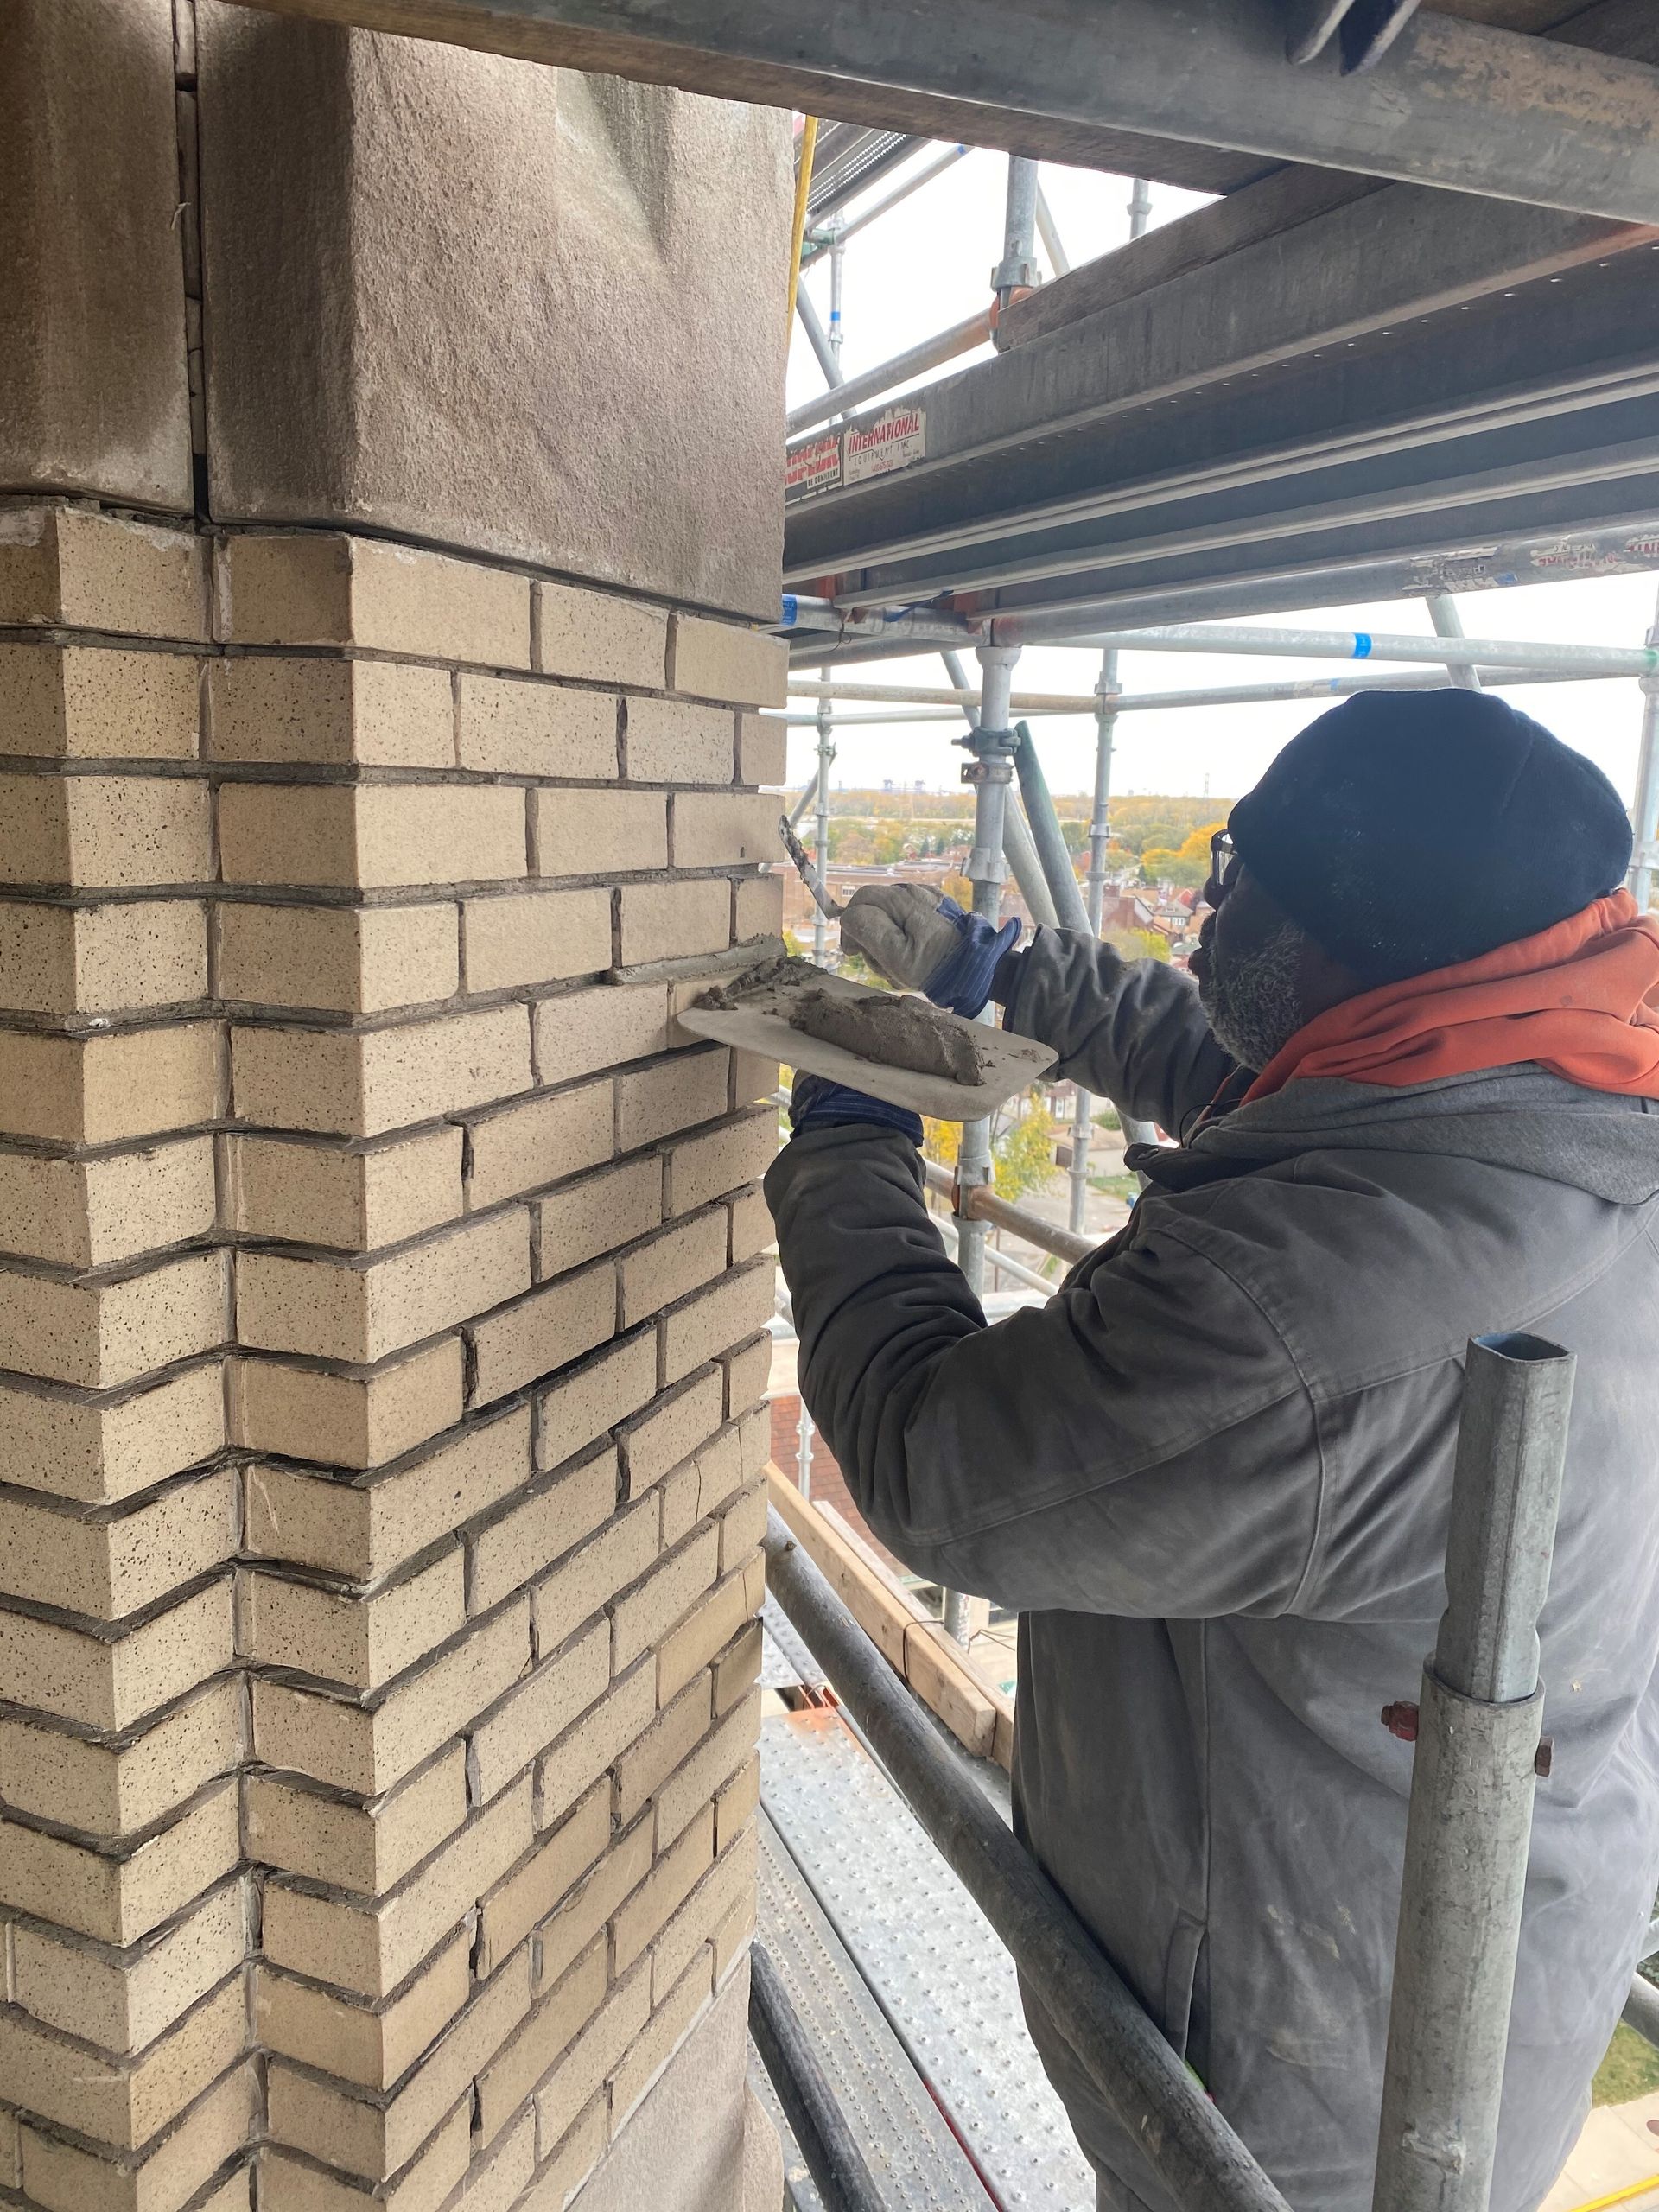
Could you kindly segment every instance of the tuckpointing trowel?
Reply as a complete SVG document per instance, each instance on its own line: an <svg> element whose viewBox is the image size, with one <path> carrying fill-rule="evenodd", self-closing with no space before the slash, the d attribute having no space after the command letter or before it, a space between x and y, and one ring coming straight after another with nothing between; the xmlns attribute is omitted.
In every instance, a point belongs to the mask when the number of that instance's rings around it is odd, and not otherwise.
<svg viewBox="0 0 1659 2212"><path fill-rule="evenodd" d="M786 814L780 816L779 829L782 842L802 880L817 908L827 918L839 920L845 908L830 896L814 862L795 834Z"/></svg>

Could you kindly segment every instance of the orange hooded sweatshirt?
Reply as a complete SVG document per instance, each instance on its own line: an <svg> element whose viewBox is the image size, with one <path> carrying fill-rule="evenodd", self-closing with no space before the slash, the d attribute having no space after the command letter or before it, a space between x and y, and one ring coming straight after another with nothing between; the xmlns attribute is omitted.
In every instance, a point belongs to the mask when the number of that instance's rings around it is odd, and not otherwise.
<svg viewBox="0 0 1659 2212"><path fill-rule="evenodd" d="M1256 1077L1242 1103L1270 1096L1294 1078L1326 1077L1401 1088L1528 1061L1586 1088L1659 1099L1659 920L1638 912L1630 893L1619 889L1541 932L1507 944L1471 961L1392 983L1343 1001L1304 1026Z"/></svg>

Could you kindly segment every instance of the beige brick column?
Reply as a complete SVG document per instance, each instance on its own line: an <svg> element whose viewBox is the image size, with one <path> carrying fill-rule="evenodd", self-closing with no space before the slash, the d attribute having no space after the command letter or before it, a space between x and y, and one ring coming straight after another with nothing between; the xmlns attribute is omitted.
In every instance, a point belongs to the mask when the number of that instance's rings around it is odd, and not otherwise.
<svg viewBox="0 0 1659 2212"><path fill-rule="evenodd" d="M226 1199L237 1249L233 1442L248 1454L238 1623L252 1697L245 1847L264 1878L255 2028L269 2061L260 2212L400 2206L563 2204L741 1962L752 1915L765 1339L772 1280L753 1185L776 1141L765 1071L672 1033L668 986L626 972L776 924L777 887L757 874L776 804L738 787L740 706L777 693L778 649L749 632L645 603L386 544L323 534L229 537L217 559L219 659L209 679L205 742L219 782L215 984L231 1034Z"/></svg>
<svg viewBox="0 0 1659 2212"><path fill-rule="evenodd" d="M48 2212L157 2212L191 2201L242 2211L246 2178L233 2173L258 2122L248 2012L253 1885L244 1866L238 1798L248 1738L232 1624L239 1484L226 1448L224 1369L231 1325L228 1257L218 1233L214 1148L224 1096L224 1029L209 997L207 904L216 871L211 798L199 749L198 690L209 628L207 546L199 536L49 505L0 513L0 1878L8 1980L0 2034L0 2183Z"/></svg>

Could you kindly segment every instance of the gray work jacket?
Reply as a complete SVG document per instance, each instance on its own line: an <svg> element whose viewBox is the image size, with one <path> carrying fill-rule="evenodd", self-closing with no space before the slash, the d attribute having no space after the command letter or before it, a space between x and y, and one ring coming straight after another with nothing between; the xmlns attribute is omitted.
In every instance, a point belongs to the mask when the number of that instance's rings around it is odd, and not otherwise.
<svg viewBox="0 0 1659 2212"><path fill-rule="evenodd" d="M927 1218L917 1153L899 1134L847 1125L792 1140L766 1177L800 1338L802 1389L873 1529L912 1569L1020 1611L1014 1804L1019 1831L1298 2212L1364 2212L1370 2204L1412 1751L1379 1723L1385 1701L1414 1698L1444 1603L1442 1566L1464 1351L1471 1335L1515 1328L1553 1337L1580 1355L1564 1497L1541 1639L1553 1772L1538 1788L1493 2212L1532 2212L1564 2163L1630 1979L1659 1872L1659 1108L1574 1086L1527 1064L1404 1090L1310 1079L1208 1122L1160 1156L1128 1228L1080 1265L1051 1302L990 1326ZM1173 1134L1191 1128L1230 1069L1185 976L1044 930L1020 963L1007 1026L1058 1047L1060 1072ZM1170 2207L1135 2139L1086 2082L1029 1990L1027 2017L1086 2152L1117 2184L1108 2201Z"/></svg>

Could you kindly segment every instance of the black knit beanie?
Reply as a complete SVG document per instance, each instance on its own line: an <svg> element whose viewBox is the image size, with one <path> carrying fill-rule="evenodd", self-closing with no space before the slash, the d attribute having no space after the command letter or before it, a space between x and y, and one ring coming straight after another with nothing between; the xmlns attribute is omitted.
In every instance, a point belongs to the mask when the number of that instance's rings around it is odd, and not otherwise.
<svg viewBox="0 0 1659 2212"><path fill-rule="evenodd" d="M1230 832L1249 872L1314 941L1372 988L1463 962L1554 925L1619 886L1631 857L1632 832L1618 793L1599 768L1529 717L1490 694L1449 688L1418 692L1379 690L1350 697L1297 734L1230 814Z"/></svg>

